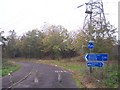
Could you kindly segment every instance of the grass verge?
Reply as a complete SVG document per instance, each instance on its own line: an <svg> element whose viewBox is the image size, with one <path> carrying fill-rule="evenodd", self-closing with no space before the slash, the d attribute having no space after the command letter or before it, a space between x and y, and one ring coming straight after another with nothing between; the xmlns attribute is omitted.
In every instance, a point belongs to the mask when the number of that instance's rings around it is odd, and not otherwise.
<svg viewBox="0 0 120 90"><path fill-rule="evenodd" d="M4 76L9 74L7 73L10 73L12 71L13 72L17 71L20 67L20 65L18 65L11 61L3 60L3 65L1 66L3 66L1 70L0 68L0 76Z"/></svg>

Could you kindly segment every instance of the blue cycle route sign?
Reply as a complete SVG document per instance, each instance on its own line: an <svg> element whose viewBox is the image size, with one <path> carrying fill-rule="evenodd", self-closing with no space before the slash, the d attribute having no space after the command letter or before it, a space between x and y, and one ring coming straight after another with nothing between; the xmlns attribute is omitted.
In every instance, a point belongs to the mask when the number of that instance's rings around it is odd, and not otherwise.
<svg viewBox="0 0 120 90"><path fill-rule="evenodd" d="M90 67L101 67L105 64L102 62L87 62L87 66Z"/></svg>
<svg viewBox="0 0 120 90"><path fill-rule="evenodd" d="M89 49L95 48L94 47L93 41L89 41L88 46Z"/></svg>
<svg viewBox="0 0 120 90"><path fill-rule="evenodd" d="M98 54L92 53L86 53L84 57L86 61L107 61L108 59L108 54L104 53L96 53Z"/></svg>

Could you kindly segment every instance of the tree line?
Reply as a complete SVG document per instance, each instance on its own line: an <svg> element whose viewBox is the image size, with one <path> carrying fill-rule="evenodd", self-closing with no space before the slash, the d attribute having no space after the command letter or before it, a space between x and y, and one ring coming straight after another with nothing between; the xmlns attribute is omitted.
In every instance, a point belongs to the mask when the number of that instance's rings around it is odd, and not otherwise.
<svg viewBox="0 0 120 90"><path fill-rule="evenodd" d="M47 58L54 59L67 58L77 56L79 55L82 56L86 53L89 53L89 49L87 47L88 42L90 39L90 32L89 28L87 29L82 29L74 31L68 32L68 30L64 27L61 25L45 25L40 29L34 29L30 31L27 32L21 36L17 36L17 32L16 34L15 30L11 30L10 29L9 34L6 39L7 39L8 43L7 45L3 45L3 57L10 58L20 57L29 58ZM94 42L95 47L94 48L92 51L94 53L106 53L110 54L112 50L113 47L117 44L116 41L117 41L116 38L115 34L116 32L116 28L115 28L108 22L106 28L104 28L100 29L93 25L92 28L92 33L91 35Z"/></svg>

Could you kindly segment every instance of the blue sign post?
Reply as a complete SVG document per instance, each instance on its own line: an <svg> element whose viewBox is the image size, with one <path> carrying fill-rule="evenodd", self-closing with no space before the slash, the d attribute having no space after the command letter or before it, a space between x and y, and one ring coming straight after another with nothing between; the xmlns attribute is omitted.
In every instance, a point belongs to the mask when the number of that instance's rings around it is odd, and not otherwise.
<svg viewBox="0 0 120 90"><path fill-rule="evenodd" d="M87 66L90 67L102 67L104 65L103 62L87 62Z"/></svg>
<svg viewBox="0 0 120 90"><path fill-rule="evenodd" d="M88 46L89 49L95 48L94 47L93 41L89 41Z"/></svg>
<svg viewBox="0 0 120 90"><path fill-rule="evenodd" d="M87 55L86 53L84 57L86 61L107 61L108 59L108 54L104 53L96 53L98 54L91 53L87 53Z"/></svg>
<svg viewBox="0 0 120 90"><path fill-rule="evenodd" d="M88 49L89 47L90 53L86 53L84 57L84 59L87 61L86 65L90 68L90 73L92 73L92 67L103 67L104 66L104 62L108 60L108 54L106 53L91 53L91 51L94 47L93 41L91 39L88 43L88 47L87 45Z"/></svg>

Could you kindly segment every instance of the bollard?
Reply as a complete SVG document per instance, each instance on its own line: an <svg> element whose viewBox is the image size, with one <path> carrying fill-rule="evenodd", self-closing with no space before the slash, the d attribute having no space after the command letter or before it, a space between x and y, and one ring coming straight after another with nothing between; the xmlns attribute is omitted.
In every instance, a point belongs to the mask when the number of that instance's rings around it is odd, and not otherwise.
<svg viewBox="0 0 120 90"><path fill-rule="evenodd" d="M37 83L39 82L38 77L38 71L36 69L35 75L34 82Z"/></svg>
<svg viewBox="0 0 120 90"><path fill-rule="evenodd" d="M68 71L58 70L60 71L55 71L58 75L58 79L57 77L58 81L58 82L62 82L62 73L66 73Z"/></svg>
<svg viewBox="0 0 120 90"><path fill-rule="evenodd" d="M61 76L62 72L58 71L58 82L62 82L62 74Z"/></svg>
<svg viewBox="0 0 120 90"><path fill-rule="evenodd" d="M10 82L11 84L15 83L13 81L13 77L12 72L11 70L9 74L8 72Z"/></svg>

